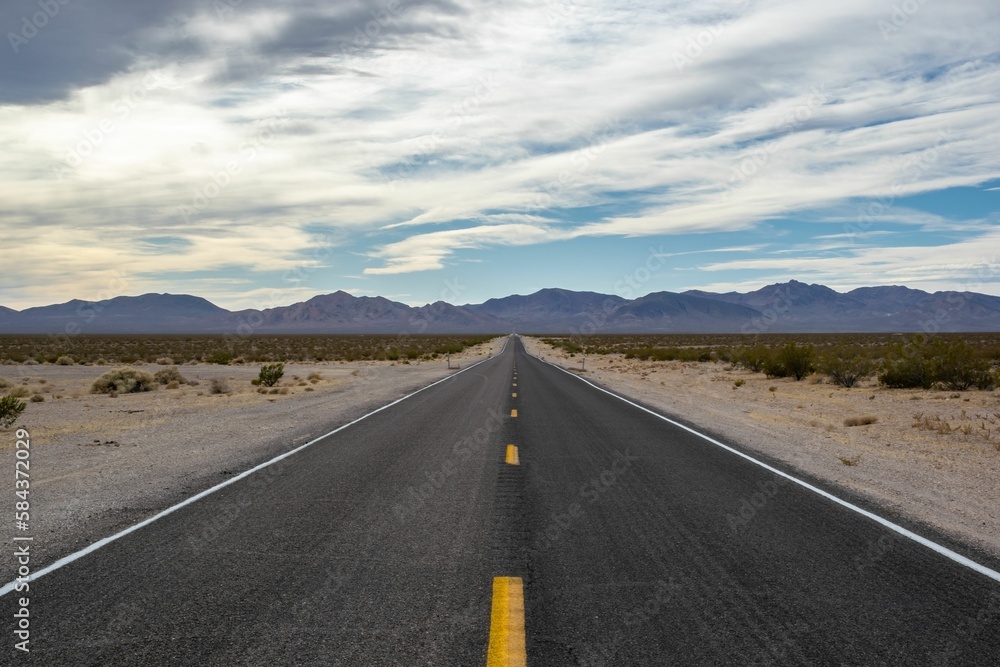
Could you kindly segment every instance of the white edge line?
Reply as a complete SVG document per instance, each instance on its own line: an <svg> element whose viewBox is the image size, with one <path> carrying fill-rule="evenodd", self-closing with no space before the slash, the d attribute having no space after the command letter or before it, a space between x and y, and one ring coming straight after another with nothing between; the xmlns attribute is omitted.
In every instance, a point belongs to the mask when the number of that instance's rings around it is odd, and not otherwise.
<svg viewBox="0 0 1000 667"><path fill-rule="evenodd" d="M786 473L694 429L658 413L613 392L596 385L588 380L567 370L556 364L546 361L528 353L532 357L557 369L589 385L595 389L614 397L690 433L819 495L870 519L895 532L991 579L1000 583L1000 573L913 532L880 516L842 499L824 490Z"/></svg>
<svg viewBox="0 0 1000 667"><path fill-rule="evenodd" d="M455 373L449 375L395 400L327 433L258 465L182 501L140 522L102 539L78 551L64 557L37 571L33 572L24 578L9 582L0 589L0 598L11 592L22 582L32 582L85 556L178 510L299 452L377 413L387 409L413 396L448 380L489 360L499 358L500 354L479 361Z"/></svg>

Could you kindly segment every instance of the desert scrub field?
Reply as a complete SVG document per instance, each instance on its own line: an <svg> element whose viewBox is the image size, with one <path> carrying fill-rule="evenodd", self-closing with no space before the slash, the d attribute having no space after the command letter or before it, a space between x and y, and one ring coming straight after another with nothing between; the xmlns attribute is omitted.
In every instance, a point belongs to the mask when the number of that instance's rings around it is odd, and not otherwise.
<svg viewBox="0 0 1000 667"><path fill-rule="evenodd" d="M449 353L455 354L495 337L486 335L265 335L242 336L208 335L78 335L69 337L40 335L0 335L0 364L27 364L42 363L64 365L108 365L144 363L166 365L193 363L237 364L246 363L385 360L405 362L420 359L433 359Z"/></svg>
<svg viewBox="0 0 1000 667"><path fill-rule="evenodd" d="M573 356L578 354L591 355L622 354L625 358L647 361L724 362L772 377L793 377L798 381L816 372L827 376L832 383L849 388L870 377L876 377L881 385L888 388L937 388L956 391L971 389L991 390L1000 383L1000 333L955 334L949 333L932 336L892 334L786 334L730 335L721 334L542 336L542 341Z"/></svg>

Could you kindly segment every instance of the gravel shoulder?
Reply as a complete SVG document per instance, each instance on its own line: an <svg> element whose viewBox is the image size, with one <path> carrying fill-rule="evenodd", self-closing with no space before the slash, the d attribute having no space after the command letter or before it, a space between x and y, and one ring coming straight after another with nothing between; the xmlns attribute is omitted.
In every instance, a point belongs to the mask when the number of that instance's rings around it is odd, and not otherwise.
<svg viewBox="0 0 1000 667"><path fill-rule="evenodd" d="M791 379L774 379L719 363L656 362L627 359L620 355L587 356L585 376L608 388L718 435L737 445L783 463L811 477L831 482L882 506L887 518L904 517L932 526L960 542L1000 558L1000 406L1000 392L972 391L964 392L882 389L873 380L847 390L814 377L798 382ZM530 337L521 337L530 353L569 369L580 369L581 360ZM875 417L873 424L846 426L846 419Z"/></svg>
<svg viewBox="0 0 1000 667"><path fill-rule="evenodd" d="M250 381L256 377L260 366L185 365L176 367L194 385L116 396L89 393L91 383L111 366L0 366L0 377L45 397L43 402L31 402L13 429L0 430L0 454L12 480L15 463L15 430L22 427L31 433L30 478L31 532L34 537L32 567L34 571L99 539L131 525L247 469L328 432L398 398L500 351L505 339L500 338L452 356L452 371L443 360L411 362L358 362L288 363L276 393L260 394ZM5 583L15 577L12 559L1 559L0 573ZM211 394L213 379L228 384L229 393ZM135 366L152 373L163 366ZM11 481L11 513L14 499Z"/></svg>

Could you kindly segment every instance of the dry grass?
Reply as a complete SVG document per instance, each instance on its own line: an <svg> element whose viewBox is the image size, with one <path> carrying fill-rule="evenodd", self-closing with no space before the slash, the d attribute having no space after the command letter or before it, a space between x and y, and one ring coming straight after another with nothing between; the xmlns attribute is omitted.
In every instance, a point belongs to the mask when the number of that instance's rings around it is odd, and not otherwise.
<svg viewBox="0 0 1000 667"><path fill-rule="evenodd" d="M843 456L837 457L843 465L850 467L857 466L860 462L862 458L861 454L849 457Z"/></svg>
<svg viewBox="0 0 1000 667"><path fill-rule="evenodd" d="M210 382L210 394L228 394L232 392L227 381L221 378L213 378Z"/></svg>
<svg viewBox="0 0 1000 667"><path fill-rule="evenodd" d="M79 334L74 336L18 335L0 335L0 363L35 365L40 363L63 364L91 364L96 365L146 363L166 366L202 362L221 364L262 363L300 361L425 360L436 359L449 353L456 354L492 339L494 335L259 335L230 337L222 335L99 335Z"/></svg>
<svg viewBox="0 0 1000 667"><path fill-rule="evenodd" d="M878 421L877 417L873 415L865 415L867 416L845 418L843 422L845 426L850 427L868 425L874 424Z"/></svg>

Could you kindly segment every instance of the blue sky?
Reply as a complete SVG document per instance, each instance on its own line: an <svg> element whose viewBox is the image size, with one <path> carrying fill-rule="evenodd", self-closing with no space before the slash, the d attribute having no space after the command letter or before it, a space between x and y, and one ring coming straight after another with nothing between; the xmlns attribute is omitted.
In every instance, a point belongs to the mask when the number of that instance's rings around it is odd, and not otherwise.
<svg viewBox="0 0 1000 667"><path fill-rule="evenodd" d="M166 0L156 3L74 0L65 4L13 0L0 7L0 144L0 237L8 269L0 274L0 304L13 308L150 291L198 294L228 308L280 306L339 289L419 304L442 300L463 304L552 286L636 296L659 290L747 290L792 278L842 289L887 284L1000 293L1000 5L979 0L886 2L730 0L677 2L382 0L328 3L317 0Z"/></svg>

